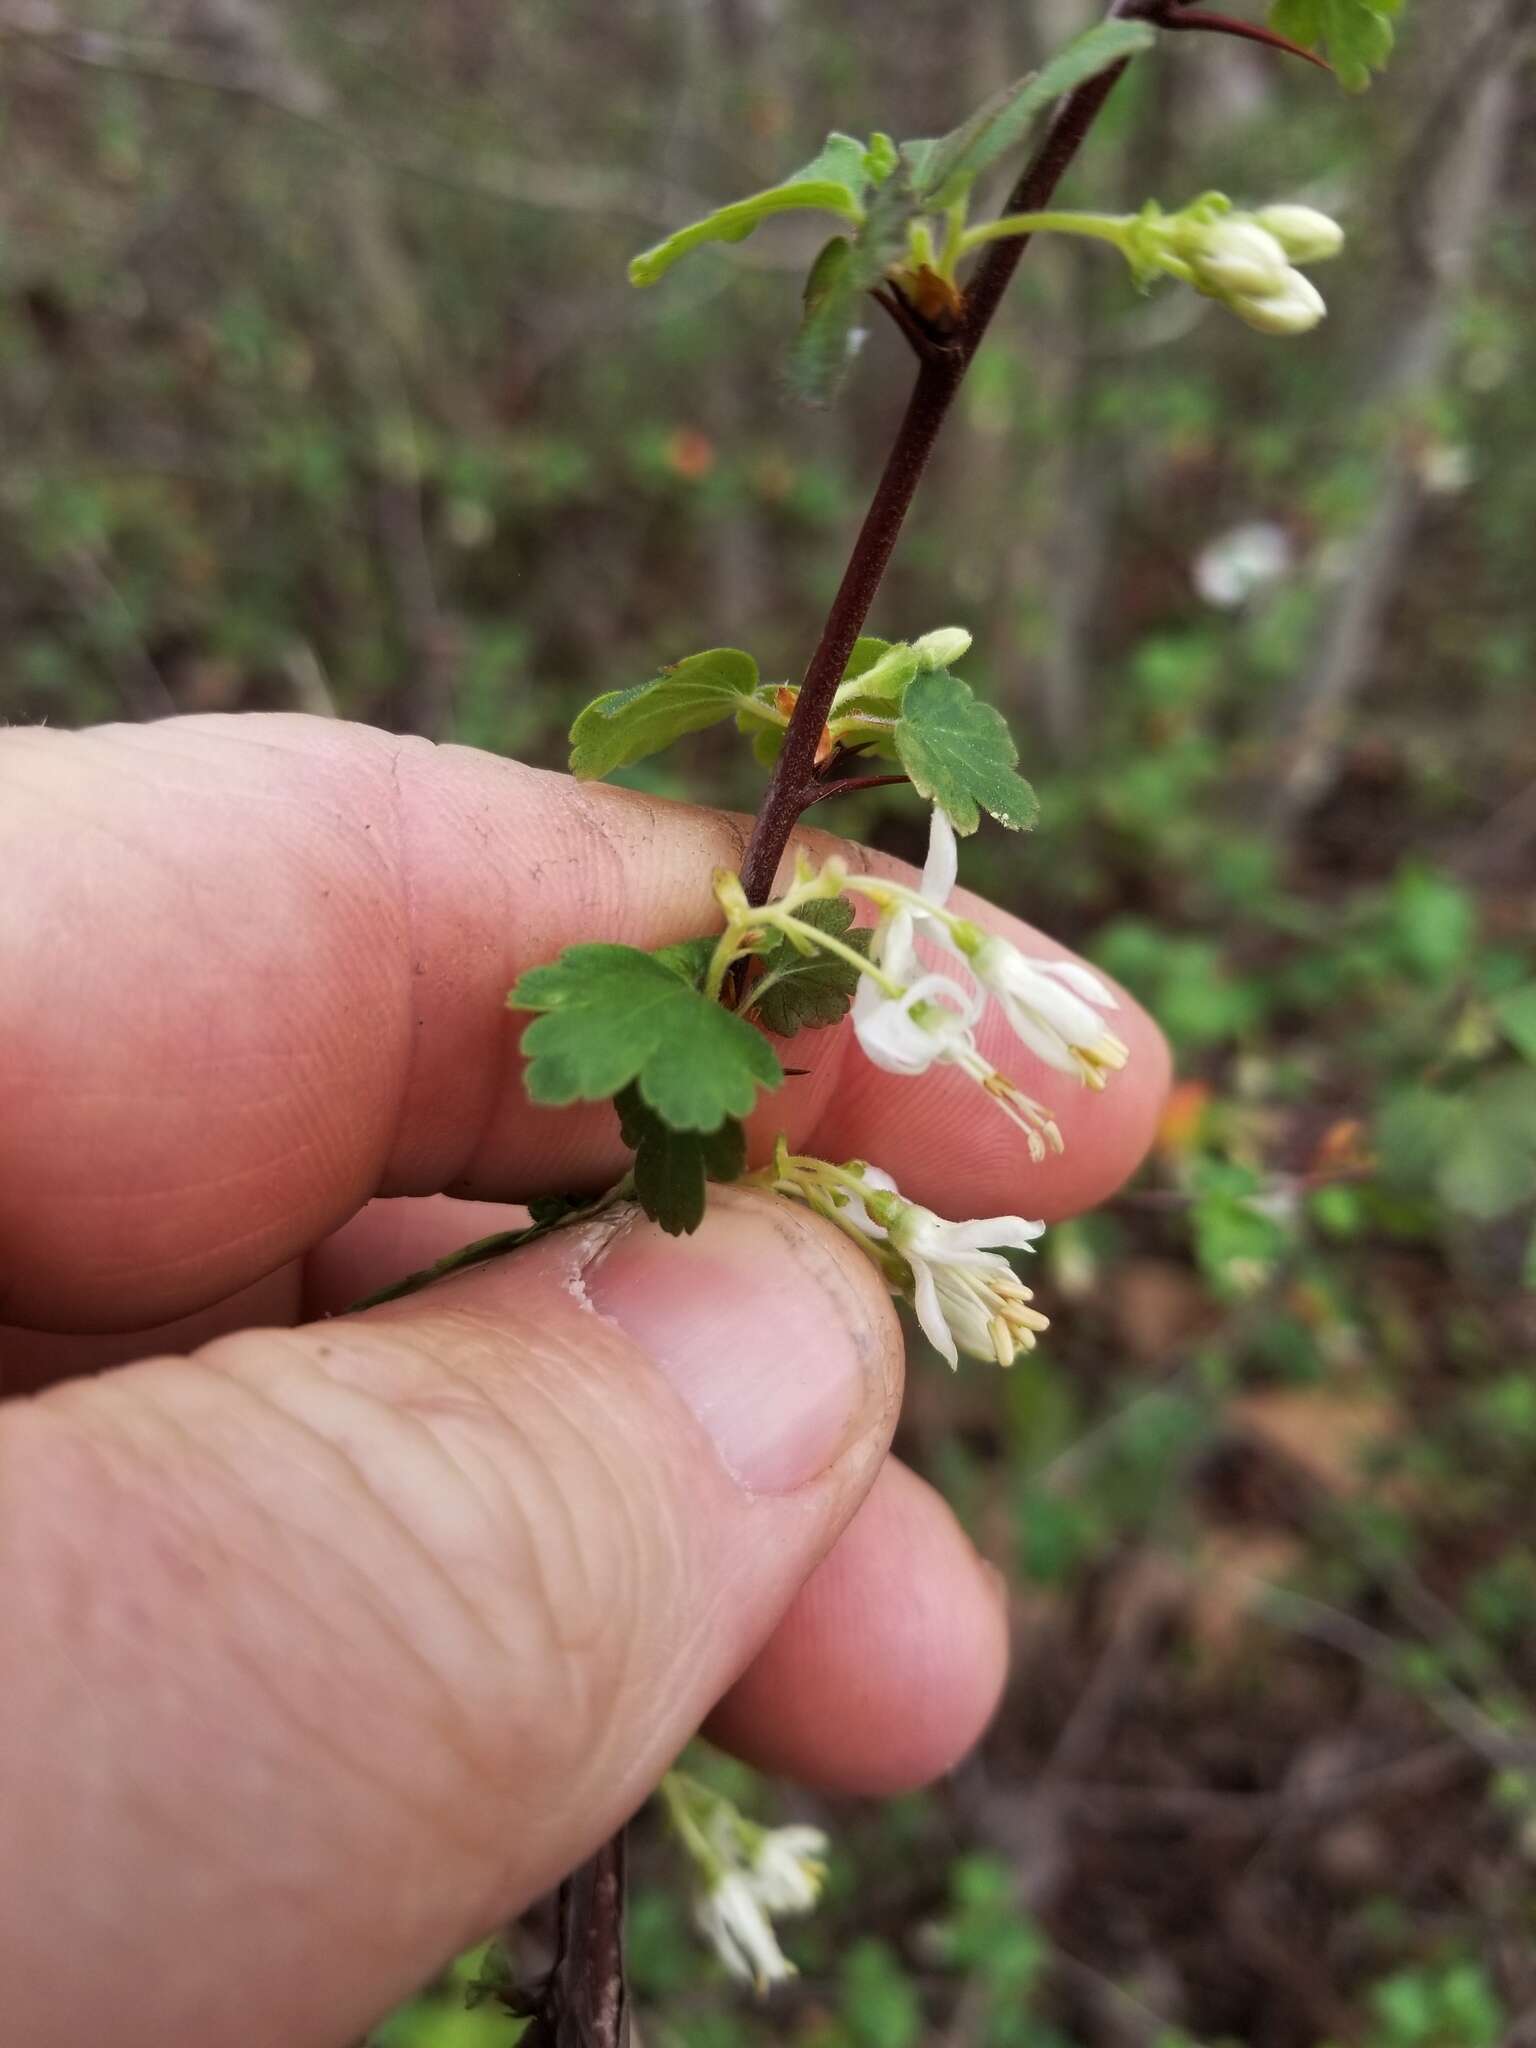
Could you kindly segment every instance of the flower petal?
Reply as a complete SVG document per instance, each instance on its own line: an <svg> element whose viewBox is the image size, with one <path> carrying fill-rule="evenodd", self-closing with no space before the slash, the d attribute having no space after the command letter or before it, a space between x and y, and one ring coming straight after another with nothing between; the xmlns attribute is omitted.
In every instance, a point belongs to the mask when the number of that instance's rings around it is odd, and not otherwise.
<svg viewBox="0 0 1536 2048"><path fill-rule="evenodd" d="M1054 976L1087 1000L1104 1009L1119 1009L1118 999L1101 979L1084 965L1073 961L1056 961L1036 960L1032 964L1042 973Z"/></svg>
<svg viewBox="0 0 1536 2048"><path fill-rule="evenodd" d="M928 1340L953 1369L958 1369L958 1351L941 1306L933 1272L920 1258L911 1261L914 1276L914 1306L918 1322Z"/></svg>
<svg viewBox="0 0 1536 2048"><path fill-rule="evenodd" d="M1033 1250L1034 1242L1044 1234L1047 1225L1042 1221L1032 1221L1016 1216L1002 1216L955 1224L952 1228L949 1241L956 1250L1000 1250L1006 1248L1021 1250Z"/></svg>
<svg viewBox="0 0 1536 2048"><path fill-rule="evenodd" d="M921 883L921 894L928 901L940 906L945 905L956 883L958 871L958 848L956 835L949 817L937 804L932 807L929 846Z"/></svg>

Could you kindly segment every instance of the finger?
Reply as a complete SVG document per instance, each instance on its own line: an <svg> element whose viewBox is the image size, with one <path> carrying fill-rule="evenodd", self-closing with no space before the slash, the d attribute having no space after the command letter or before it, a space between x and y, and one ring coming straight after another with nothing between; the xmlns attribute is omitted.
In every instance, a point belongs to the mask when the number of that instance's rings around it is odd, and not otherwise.
<svg viewBox="0 0 1536 2048"><path fill-rule="evenodd" d="M0 736L0 954L36 964L0 985L0 1314L46 1328L146 1327L227 1296L325 1236L375 1193L454 1191L515 1200L539 1191L597 1188L624 1159L607 1105L554 1113L526 1103L505 992L520 972L576 940L610 938L650 947L711 926L710 870L740 857L738 823L624 790L588 787L461 748L441 749L323 720L273 716L176 720L74 736L30 729ZM858 1107L830 1126L937 1205L1053 1212L1124 1177L1144 1149L1163 1061L1154 1027L1129 1004L1116 1022L1146 1080L1114 1088L1107 1111L1020 1054L1021 1079L1058 1112L1068 1157L1029 1171L1018 1140L977 1102L945 1075L904 1084L855 1076ZM856 1056L843 1030L797 1039L815 1070L775 1104L796 1144L806 1144ZM1042 946L1014 921L989 912L995 927Z"/></svg>
<svg viewBox="0 0 1536 2048"><path fill-rule="evenodd" d="M892 1464L883 1469L866 1501L712 1720L710 1734L757 1765L850 1794L890 1793L925 1782L947 1770L976 1740L994 1708L1007 1653L994 1582L940 1498L905 1468ZM505 1206L430 1197L372 1202L306 1261L304 1301L310 1316L328 1315L478 1237L520 1226L526 1212ZM84 1348L144 1340L34 1338L34 1357L74 1363Z"/></svg>
<svg viewBox="0 0 1536 2048"><path fill-rule="evenodd" d="M309 1317L338 1314L387 1287L482 1238L522 1229L530 1222L527 1210L519 1205L465 1200L442 1195L374 1200L313 1250L304 1264L304 1308Z"/></svg>
<svg viewBox="0 0 1536 2048"><path fill-rule="evenodd" d="M78 2043L108 2010L121 2048L190 2040L231 2048L328 2048L355 2035L448 1956L548 1887L624 1818L761 1645L852 1512L883 1457L900 1392L900 1331L870 1266L822 1222L763 1197L728 1192L695 1237L678 1246L626 1211L364 1316L222 1340L194 1361L151 1362L9 1406L0 1417L0 1634L9 1649L0 1705L1 1968L8 2029L32 2048Z"/></svg>
<svg viewBox="0 0 1536 2048"><path fill-rule="evenodd" d="M185 1353L224 1335L254 1326L287 1326L299 1319L304 1268L296 1260L205 1308L144 1331L114 1331L74 1334L0 1326L0 1400L38 1391L60 1381L171 1352Z"/></svg>
<svg viewBox="0 0 1536 2048"><path fill-rule="evenodd" d="M890 1794L939 1776L974 1744L993 1709L1005 1668L1006 1644L994 1581L940 1499L905 1467L884 1467L869 1497L713 1718L711 1735L758 1766L851 1794ZM340 1313L352 1302L484 1234L519 1227L526 1213L510 1207L433 1197L374 1202L312 1254L305 1272L305 1306L312 1316ZM15 1337L40 1384L45 1371L94 1370L113 1361L109 1349L148 1357L174 1340L164 1331L159 1346L140 1338ZM219 1332L196 1327L219 1320L225 1331L259 1320L270 1282L180 1327L184 1343ZM298 1292L293 1269L285 1269L272 1316L287 1322ZM19 1368L5 1387L20 1392Z"/></svg>
<svg viewBox="0 0 1536 2048"><path fill-rule="evenodd" d="M913 1789L951 1769L979 1739L1000 1698L1007 1667L1007 1625L997 1579L979 1559L943 1499L907 1468L890 1460L852 1522L806 1584L769 1641L706 1725L710 1737L760 1768L845 1793L881 1797Z"/></svg>
<svg viewBox="0 0 1536 2048"><path fill-rule="evenodd" d="M951 1769L979 1738L997 1703L1006 1672L1007 1631L995 1573L982 1562L941 1497L905 1467L888 1461L865 1501L709 1724L710 1736L758 1767L847 1794L880 1797L921 1785ZM438 1197L372 1203L308 1261L307 1294L311 1314L334 1311L482 1235L518 1226L524 1211Z"/></svg>
<svg viewBox="0 0 1536 2048"><path fill-rule="evenodd" d="M514 1205L467 1202L438 1196L373 1201L310 1254L207 1308L144 1331L69 1334L0 1327L0 1399L39 1390L68 1378L173 1352L184 1353L235 1331L263 1326L287 1327L308 1317L336 1314L479 1237L525 1227L529 1213Z"/></svg>

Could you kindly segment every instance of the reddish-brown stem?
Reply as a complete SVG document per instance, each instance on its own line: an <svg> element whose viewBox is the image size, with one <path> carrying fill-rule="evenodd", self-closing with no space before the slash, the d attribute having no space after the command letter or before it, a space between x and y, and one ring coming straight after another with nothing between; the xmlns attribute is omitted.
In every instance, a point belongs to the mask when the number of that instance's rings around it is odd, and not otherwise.
<svg viewBox="0 0 1536 2048"><path fill-rule="evenodd" d="M857 638L865 622L948 411L1030 238L1021 236L992 243L967 288L964 323L950 345L923 355L912 395L800 689L795 710L743 858L742 879L750 902L766 902L795 822L809 804L832 792L813 775L815 754L830 706ZM1004 212L1036 211L1046 206L1126 65L1122 62L1085 83L1063 101L1040 145L1008 197ZM1123 17L1140 11L1134 0L1118 0L1110 14Z"/></svg>

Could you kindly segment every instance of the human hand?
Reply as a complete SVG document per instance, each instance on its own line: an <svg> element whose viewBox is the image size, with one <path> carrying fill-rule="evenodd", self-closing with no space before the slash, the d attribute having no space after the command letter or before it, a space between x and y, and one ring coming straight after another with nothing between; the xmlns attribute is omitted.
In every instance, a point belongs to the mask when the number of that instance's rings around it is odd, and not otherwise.
<svg viewBox="0 0 1536 2048"><path fill-rule="evenodd" d="M0 1394L0 1451L0 1973L8 2028L31 2048L82 2041L336 2048L463 1945L546 1889L634 1810L699 1723L752 1762L846 1791L889 1792L947 1769L980 1733L1003 1680L1004 1628L995 1586L935 1494L884 1455L901 1393L901 1332L872 1267L829 1225L775 1198L721 1191L697 1237L674 1243L643 1221L561 1234L381 1309L313 1320L509 1219L497 1204L611 1183L624 1161L609 1110L539 1111L523 1099L506 992L521 970L584 938L657 945L710 927L709 872L739 847L721 816L322 720L250 716L0 739ZM952 1071L896 1084L859 1060L844 1029L797 1040L794 1078L758 1119L833 1157L868 1156L938 1209L1069 1214L1110 1192L1144 1150L1167 1078L1156 1030L1130 1003L1116 1020L1134 1058L1104 1098L1041 1081L1068 1147L1039 1169Z"/></svg>

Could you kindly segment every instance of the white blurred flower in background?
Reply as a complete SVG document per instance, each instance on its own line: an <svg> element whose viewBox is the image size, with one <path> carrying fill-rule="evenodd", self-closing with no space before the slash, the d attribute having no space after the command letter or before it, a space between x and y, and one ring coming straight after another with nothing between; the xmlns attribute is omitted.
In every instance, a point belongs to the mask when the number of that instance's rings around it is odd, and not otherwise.
<svg viewBox="0 0 1536 2048"><path fill-rule="evenodd" d="M1254 520L1240 523L1210 541L1195 558L1191 571L1195 589L1205 602L1222 610L1237 610L1282 580L1294 567L1294 550L1288 531L1275 521Z"/></svg>

